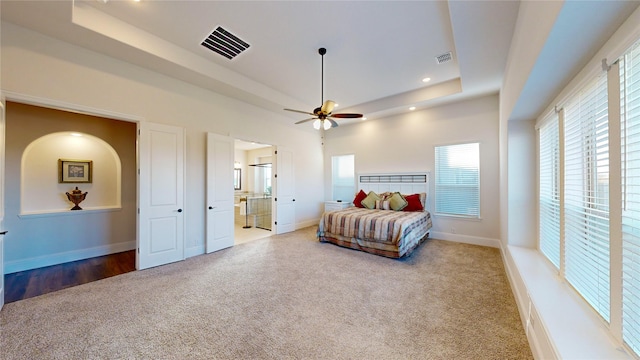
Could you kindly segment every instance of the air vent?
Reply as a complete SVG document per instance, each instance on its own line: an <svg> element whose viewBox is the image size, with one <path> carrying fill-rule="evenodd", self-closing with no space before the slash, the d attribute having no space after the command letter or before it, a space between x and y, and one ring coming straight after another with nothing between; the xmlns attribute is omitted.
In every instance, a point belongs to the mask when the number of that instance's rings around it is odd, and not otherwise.
<svg viewBox="0 0 640 360"><path fill-rule="evenodd" d="M249 48L249 44L230 32L219 26L200 44L203 46L218 54L223 56L230 60L231 60Z"/></svg>
<svg viewBox="0 0 640 360"><path fill-rule="evenodd" d="M438 64L440 64L451 61L452 59L452 53L450 52L449 52L436 56L436 60Z"/></svg>

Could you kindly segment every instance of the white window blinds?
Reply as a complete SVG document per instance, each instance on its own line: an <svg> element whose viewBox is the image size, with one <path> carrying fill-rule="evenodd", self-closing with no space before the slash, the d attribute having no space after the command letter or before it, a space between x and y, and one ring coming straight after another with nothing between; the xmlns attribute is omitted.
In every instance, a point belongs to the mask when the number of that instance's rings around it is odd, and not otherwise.
<svg viewBox="0 0 640 360"><path fill-rule="evenodd" d="M637 44L623 56L620 63L621 124L622 192L623 203L622 216L623 265L622 306L622 327L623 339L636 353L640 353L640 48Z"/></svg>
<svg viewBox="0 0 640 360"><path fill-rule="evenodd" d="M540 251L554 264L556 268L560 268L560 195L559 190L560 186L559 171L559 129L558 116L554 113L551 117L546 120L539 130L539 238Z"/></svg>
<svg viewBox="0 0 640 360"><path fill-rule="evenodd" d="M479 142L453 145L441 146L435 146L435 214L480 218L480 200L479 189L480 185L479 166Z"/></svg>
<svg viewBox="0 0 640 360"><path fill-rule="evenodd" d="M601 315L606 321L610 321L610 287L609 212L609 163L607 78L604 72L573 96L564 107L564 152L565 258L565 276L568 281Z"/></svg>

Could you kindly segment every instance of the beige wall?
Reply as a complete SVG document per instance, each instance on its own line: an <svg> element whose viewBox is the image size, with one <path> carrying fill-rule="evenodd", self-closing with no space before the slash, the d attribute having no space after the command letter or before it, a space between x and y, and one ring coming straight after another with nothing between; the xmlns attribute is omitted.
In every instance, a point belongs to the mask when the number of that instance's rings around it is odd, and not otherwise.
<svg viewBox="0 0 640 360"><path fill-rule="evenodd" d="M135 248L137 199L136 188L136 124L16 103L8 102L6 112L6 158L5 189L6 193L5 210L5 227L11 230L11 234L6 237L5 248L5 269L8 271L47 265L76 258L83 258L93 254L128 250ZM21 189L21 183L35 183L40 180L44 188L52 178L43 177L36 179L21 179L21 160L26 147L37 139L48 134L62 131L76 131L94 136L108 143L117 153L122 166L121 209L114 211L76 211L72 212L44 214L40 216L20 216L21 204L20 194L22 190L29 193L30 189ZM89 196L100 191L98 184L74 184L85 190L91 190ZM101 173L94 173L94 177L100 177Z"/></svg>
<svg viewBox="0 0 640 360"><path fill-rule="evenodd" d="M467 220L443 216L434 216L432 237L447 240L451 240L497 246L499 237L499 194L498 95L491 95L382 119L366 121L356 125L335 128L326 132L324 165L325 169L325 194L331 194L331 157L336 155L355 154L355 173L418 172L431 171L432 175L430 191L431 195L430 201L432 210L434 205L434 191L433 174L435 167L434 146L470 142L480 142L481 204L481 220Z"/></svg>

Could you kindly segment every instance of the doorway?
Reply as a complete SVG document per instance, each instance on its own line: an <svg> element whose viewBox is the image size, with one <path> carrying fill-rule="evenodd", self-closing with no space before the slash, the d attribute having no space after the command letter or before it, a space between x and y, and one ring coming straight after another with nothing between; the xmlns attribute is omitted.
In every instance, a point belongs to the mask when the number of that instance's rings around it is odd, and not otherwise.
<svg viewBox="0 0 640 360"><path fill-rule="evenodd" d="M272 145L240 140L235 140L234 167L234 245L240 244L267 237L272 235L273 216L272 211L272 167L273 161L272 157L273 149Z"/></svg>
<svg viewBox="0 0 640 360"><path fill-rule="evenodd" d="M12 279L7 284L5 296L18 296L38 295L39 291L64 288L100 278L98 272L107 277L135 269L136 207L137 191L136 182L137 174L136 157L137 123L61 110L43 105L32 105L16 101L7 101L5 124L6 137L4 145L6 153L4 190L6 194L4 203L5 209L4 227L12 230L6 236L12 243L5 247L5 279ZM44 155L36 157L38 167L49 169L46 173L30 175L22 161L24 150L31 144L45 135L73 130L68 141L73 142L81 153L69 152L59 154L55 151L68 148L55 147L48 150L56 155L53 160ZM120 170L122 187L119 196L121 203L112 203L104 195L110 192L99 190L116 183L107 180L106 162L89 140L80 140L91 136L77 137L88 133L107 143L117 151L121 166ZM88 200L82 203L83 211L69 213L57 211L56 204L43 195L39 206L24 207L20 194L25 191L32 197L35 190L61 195L77 186L88 195ZM71 157L97 161L91 167L99 174L90 181L78 184L60 184L56 173L58 157ZM36 187L22 177L31 176L40 185ZM40 279L39 283L25 282L30 276ZM53 278L61 284L56 285L49 279ZM22 287L15 285L21 283L32 285ZM94 231L106 228L110 231ZM69 270L76 265L78 270Z"/></svg>

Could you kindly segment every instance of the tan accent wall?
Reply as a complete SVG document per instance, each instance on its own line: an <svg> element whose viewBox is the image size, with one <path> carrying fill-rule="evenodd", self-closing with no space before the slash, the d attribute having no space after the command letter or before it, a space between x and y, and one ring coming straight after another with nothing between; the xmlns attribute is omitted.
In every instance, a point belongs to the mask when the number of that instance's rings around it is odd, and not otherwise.
<svg viewBox="0 0 640 360"><path fill-rule="evenodd" d="M136 231L137 188L136 183L136 123L115 120L12 102L8 102L6 112L6 175L5 228L11 232L5 239L5 273L89 257L132 249L135 247ZM109 211L78 211L38 216L20 216L21 168L21 158L26 147L35 140L45 135L62 131L75 131L92 135L105 141L117 152L122 166L121 209Z"/></svg>

